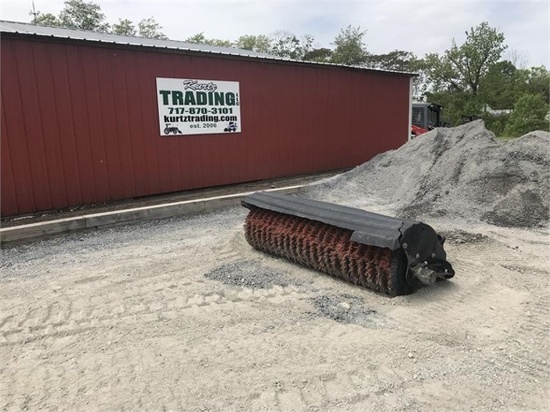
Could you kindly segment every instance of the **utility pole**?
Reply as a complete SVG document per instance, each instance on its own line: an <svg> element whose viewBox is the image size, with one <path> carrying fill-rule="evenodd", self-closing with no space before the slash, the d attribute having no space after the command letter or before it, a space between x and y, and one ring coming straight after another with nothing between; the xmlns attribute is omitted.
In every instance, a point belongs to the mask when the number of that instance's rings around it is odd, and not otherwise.
<svg viewBox="0 0 550 412"><path fill-rule="evenodd" d="M34 0L32 2L32 9L31 13L33 16L33 23L36 19L38 14L35 9L35 7Z"/></svg>

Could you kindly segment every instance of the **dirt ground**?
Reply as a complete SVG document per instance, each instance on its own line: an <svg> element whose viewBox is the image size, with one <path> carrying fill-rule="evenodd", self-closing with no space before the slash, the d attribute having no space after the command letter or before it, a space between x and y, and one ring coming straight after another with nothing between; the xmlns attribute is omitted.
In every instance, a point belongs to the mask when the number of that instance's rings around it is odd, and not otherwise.
<svg viewBox="0 0 550 412"><path fill-rule="evenodd" d="M0 409L9 411L46 409L77 410L294 411L546 411L550 401L549 291L550 269L548 232L542 229L507 229L486 224L466 225L433 220L428 223L447 236L446 250L457 276L409 296L389 298L253 250L245 242L242 230L246 209L234 208L208 215L164 220L74 234L24 245L7 246L3 249L0 282Z"/></svg>

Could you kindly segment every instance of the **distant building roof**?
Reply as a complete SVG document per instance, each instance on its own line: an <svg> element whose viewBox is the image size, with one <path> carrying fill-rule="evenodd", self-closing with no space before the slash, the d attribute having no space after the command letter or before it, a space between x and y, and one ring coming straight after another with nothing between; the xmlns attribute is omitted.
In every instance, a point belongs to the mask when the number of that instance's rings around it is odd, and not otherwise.
<svg viewBox="0 0 550 412"><path fill-rule="evenodd" d="M264 53L230 47L213 46L209 45L192 43L175 40L168 40L156 39L134 36L125 36L114 34L85 30L81 30L60 28L41 26L28 23L0 20L0 32L64 39L79 40L102 43L135 46L150 47L160 49L167 49L196 52L263 59L308 64L342 67L385 73L391 73L403 75L415 76L414 73L372 69L361 67L330 63L313 62L289 59Z"/></svg>

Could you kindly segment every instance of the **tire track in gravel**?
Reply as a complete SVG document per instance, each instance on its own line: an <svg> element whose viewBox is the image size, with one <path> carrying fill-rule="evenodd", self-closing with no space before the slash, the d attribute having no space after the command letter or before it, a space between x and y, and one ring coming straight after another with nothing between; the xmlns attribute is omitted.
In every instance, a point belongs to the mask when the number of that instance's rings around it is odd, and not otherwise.
<svg viewBox="0 0 550 412"><path fill-rule="evenodd" d="M547 353L542 344L549 328L549 302L547 297L537 297L538 293L532 291L540 288L540 279L536 276L542 269L535 267L520 276L505 266L517 267L528 263L529 255L510 248L488 248L483 245L464 245L453 252L459 257L453 262L458 277L450 282L457 282L457 290L447 295L442 294L440 299L423 302L415 301L414 309L404 307L391 314L400 321L399 329L405 332L405 336L417 336L418 341L434 342L476 350L482 343L484 348L479 354L480 364L493 369L501 375L536 384L550 375L550 367L542 354ZM527 347L539 347L540 351L524 351L520 343L515 350L511 350L509 342L517 339L528 342ZM447 330L455 331L444 336L438 328L441 319L445 319ZM468 279L461 279L461 272L469 275ZM521 284L528 289L522 291ZM429 291L433 297L435 291Z"/></svg>
<svg viewBox="0 0 550 412"><path fill-rule="evenodd" d="M127 324L132 324L174 319L185 316L185 312L199 310L214 310L235 305L246 305L258 303L279 305L288 299L293 299L306 293L292 284L287 287L275 286L268 289L247 289L229 288L216 292L196 293L190 296L173 292L171 297L164 294L143 290L141 296L148 298L137 303L125 304L124 299L110 300L104 296L98 295L89 299L81 299L75 303L81 309L77 312L72 311L73 301L67 299L61 302L55 302L47 306L45 311L40 308L32 308L18 317L14 324L22 324L28 322L35 326L24 327L4 328L1 331L5 339L0 346L23 344L52 337L57 338L81 334L95 328L108 328L122 323ZM37 315L46 320L38 321Z"/></svg>
<svg viewBox="0 0 550 412"><path fill-rule="evenodd" d="M490 321L496 317L508 317L515 320L524 312L521 303L526 293L508 288L503 280L506 276L501 265L502 260L513 260L505 250L500 250L495 253L493 247L481 244L450 247L448 253L452 260L456 273L455 277L447 282L442 282L431 287L421 290L410 296L397 298L402 306L398 318L402 320L403 327L409 332L417 330L432 330L437 331L441 319L456 325L458 329L470 326L475 327L481 322ZM480 318L480 314L488 315L487 319ZM415 310L410 309L411 304Z"/></svg>
<svg viewBox="0 0 550 412"><path fill-rule="evenodd" d="M7 410L28 410L47 409L76 410L88 409L88 402L94 403L92 409L101 410L127 409L136 410L184 410L180 401L185 399L180 393L176 394L160 382L149 380L146 372L151 368L155 370L161 368L156 359L145 352L137 352L132 349L126 351L108 351L89 358L70 359L56 358L54 363L40 363L31 368L15 368L5 388L0 388L0 408ZM179 364L180 370L184 370L185 365ZM124 393L122 400L117 396ZM33 388L26 392L25 388Z"/></svg>
<svg viewBox="0 0 550 412"><path fill-rule="evenodd" d="M384 366L376 369L367 371L358 369L348 370L341 370L337 372L307 375L298 382L294 381L287 382L283 381L275 381L271 387L260 393L256 393L250 397L250 410L275 410L283 412L296 411L329 410L333 408L340 410L344 404L346 410L381 410L372 406L375 401L383 405L388 396L405 386L405 382L392 371ZM400 401L404 407L407 400L402 397Z"/></svg>
<svg viewBox="0 0 550 412"><path fill-rule="evenodd" d="M125 262L119 263L109 271L126 275L120 276L114 281L108 277L99 277L98 282L104 283L100 286L106 290L118 290L122 287L126 296L136 295L133 285L137 283L142 283L148 281L154 282L158 289L173 287L177 284L188 286L196 285L205 283L201 276L207 271L208 265L195 267L191 270L186 263L190 259L181 251L165 253L164 251L161 257L151 262L143 263L138 268L131 257ZM247 251L247 244L243 234L237 232L230 236L224 237L221 241L221 245L213 247L212 254L217 262L224 261L234 261L242 258ZM139 276L134 275L139 272ZM204 259L207 261L212 259Z"/></svg>
<svg viewBox="0 0 550 412"><path fill-rule="evenodd" d="M497 358L497 364L503 368L508 370L512 373L541 380L546 380L548 387L548 376L550 376L550 362L544 355L547 351L546 347L548 339L548 332L550 329L550 297L547 295L536 296L530 301L525 303L526 316L522 320L515 338L514 350L510 350L509 353L504 352L502 356ZM525 342L528 342L528 347L535 348L539 350L525 350Z"/></svg>

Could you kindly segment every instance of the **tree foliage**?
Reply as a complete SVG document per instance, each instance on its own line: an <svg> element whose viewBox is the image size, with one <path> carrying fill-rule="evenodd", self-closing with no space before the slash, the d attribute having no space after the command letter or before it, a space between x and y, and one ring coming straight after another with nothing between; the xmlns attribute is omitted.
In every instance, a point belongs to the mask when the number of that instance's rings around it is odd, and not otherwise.
<svg viewBox="0 0 550 412"><path fill-rule="evenodd" d="M136 28L134 24L131 20L127 19L119 19L118 23L112 25L112 33L120 35L133 36L137 34Z"/></svg>
<svg viewBox="0 0 550 412"><path fill-rule="evenodd" d="M490 66L486 74L480 81L479 94L482 100L493 109L499 110L512 108L517 98L518 92L521 88L520 76L515 66L510 61L500 61Z"/></svg>
<svg viewBox="0 0 550 412"><path fill-rule="evenodd" d="M504 134L508 136L519 136L534 130L549 130L549 123L546 117L548 114L548 104L544 102L543 98L537 94L525 94L517 100L504 131Z"/></svg>
<svg viewBox="0 0 550 412"><path fill-rule="evenodd" d="M168 39L161 31L161 27L152 16L141 20L138 24L138 30L139 36L148 38L163 39Z"/></svg>
<svg viewBox="0 0 550 412"><path fill-rule="evenodd" d="M291 32L283 31L278 31L273 33L269 36L271 48L270 49L270 53L277 56L297 60L305 60L306 57L313 49L314 38L309 35L305 35L301 39Z"/></svg>
<svg viewBox="0 0 550 412"><path fill-rule="evenodd" d="M427 92L426 94L427 102L436 103L443 106L443 121L452 125L459 125L463 123L471 116L480 116L483 112L483 102L477 97L468 92L457 92L452 93L444 92Z"/></svg>
<svg viewBox="0 0 550 412"><path fill-rule="evenodd" d="M203 44L215 46L230 47L233 45L231 41L218 39L207 39L203 32L201 32L189 37L184 41L191 43L199 44Z"/></svg>
<svg viewBox="0 0 550 412"><path fill-rule="evenodd" d="M106 22L106 18L98 4L91 2L86 2L82 0L68 0L64 2L64 7L59 14L60 26L65 28L97 31L104 32L108 32L110 28L109 24Z"/></svg>
<svg viewBox="0 0 550 412"><path fill-rule="evenodd" d="M367 31L362 31L360 27L353 27L349 25L338 34L334 40L334 49L331 58L332 63L360 66L364 64L367 60L368 54L363 39Z"/></svg>
<svg viewBox="0 0 550 412"><path fill-rule="evenodd" d="M243 35L238 38L234 45L236 47L240 49L255 51L255 52L268 53L271 51L271 39L266 35Z"/></svg>
<svg viewBox="0 0 550 412"><path fill-rule="evenodd" d="M300 40L293 34L289 32L283 31L279 31L271 34L272 43L271 50L272 54L280 57L287 58L297 59L301 52L301 47Z"/></svg>
<svg viewBox="0 0 550 412"><path fill-rule="evenodd" d="M435 91L468 92L477 95L481 81L488 71L490 66L494 64L500 59L503 52L507 47L504 43L504 35L489 26L486 21L466 33L466 40L460 47L453 38L451 48L445 51L443 55L431 54L426 55L427 66Z"/></svg>
<svg viewBox="0 0 550 412"><path fill-rule="evenodd" d="M328 63L332 61L333 51L328 48L320 48L314 48L304 54L303 59L308 61Z"/></svg>
<svg viewBox="0 0 550 412"><path fill-rule="evenodd" d="M201 44L208 44L209 41L205 36L203 32L199 33L197 33L187 38L185 41L190 43Z"/></svg>
<svg viewBox="0 0 550 412"><path fill-rule="evenodd" d="M370 68L396 71L409 72L415 69L418 60L415 54L411 52L400 50L395 50L385 54L369 54L366 59L366 65Z"/></svg>
<svg viewBox="0 0 550 412"><path fill-rule="evenodd" d="M30 23L42 26L53 27L61 27L61 22L57 17L51 13L47 13L35 12L31 11L30 14L34 16Z"/></svg>
<svg viewBox="0 0 550 412"><path fill-rule="evenodd" d="M161 27L153 17L143 19L138 23L136 27L132 21L128 19L119 19L119 21L111 26L106 22L106 18L99 5L91 1L87 2L83 0L66 0L64 6L58 17L52 14L32 11L30 13L33 17L31 21L34 24L51 27L56 27L105 32L122 35L137 35L150 38L164 39L168 38L160 31Z"/></svg>
<svg viewBox="0 0 550 412"><path fill-rule="evenodd" d="M540 95L548 105L550 98L550 71L542 66L537 67L533 67L520 71L525 87L525 92L527 93Z"/></svg>
<svg viewBox="0 0 550 412"><path fill-rule="evenodd" d="M511 60L500 60L506 47L504 35L484 22L466 32L466 41L459 46L453 38L451 47L441 55L433 53L427 54L418 66L421 73L426 78L425 95L428 101L444 105L444 119L454 125L460 124L464 116L477 116L484 119L487 127L498 135L518 136L536 128L548 129L547 113L550 90L550 76L548 70L543 67L526 69L517 67ZM509 55L521 65L520 52L514 52Z"/></svg>

